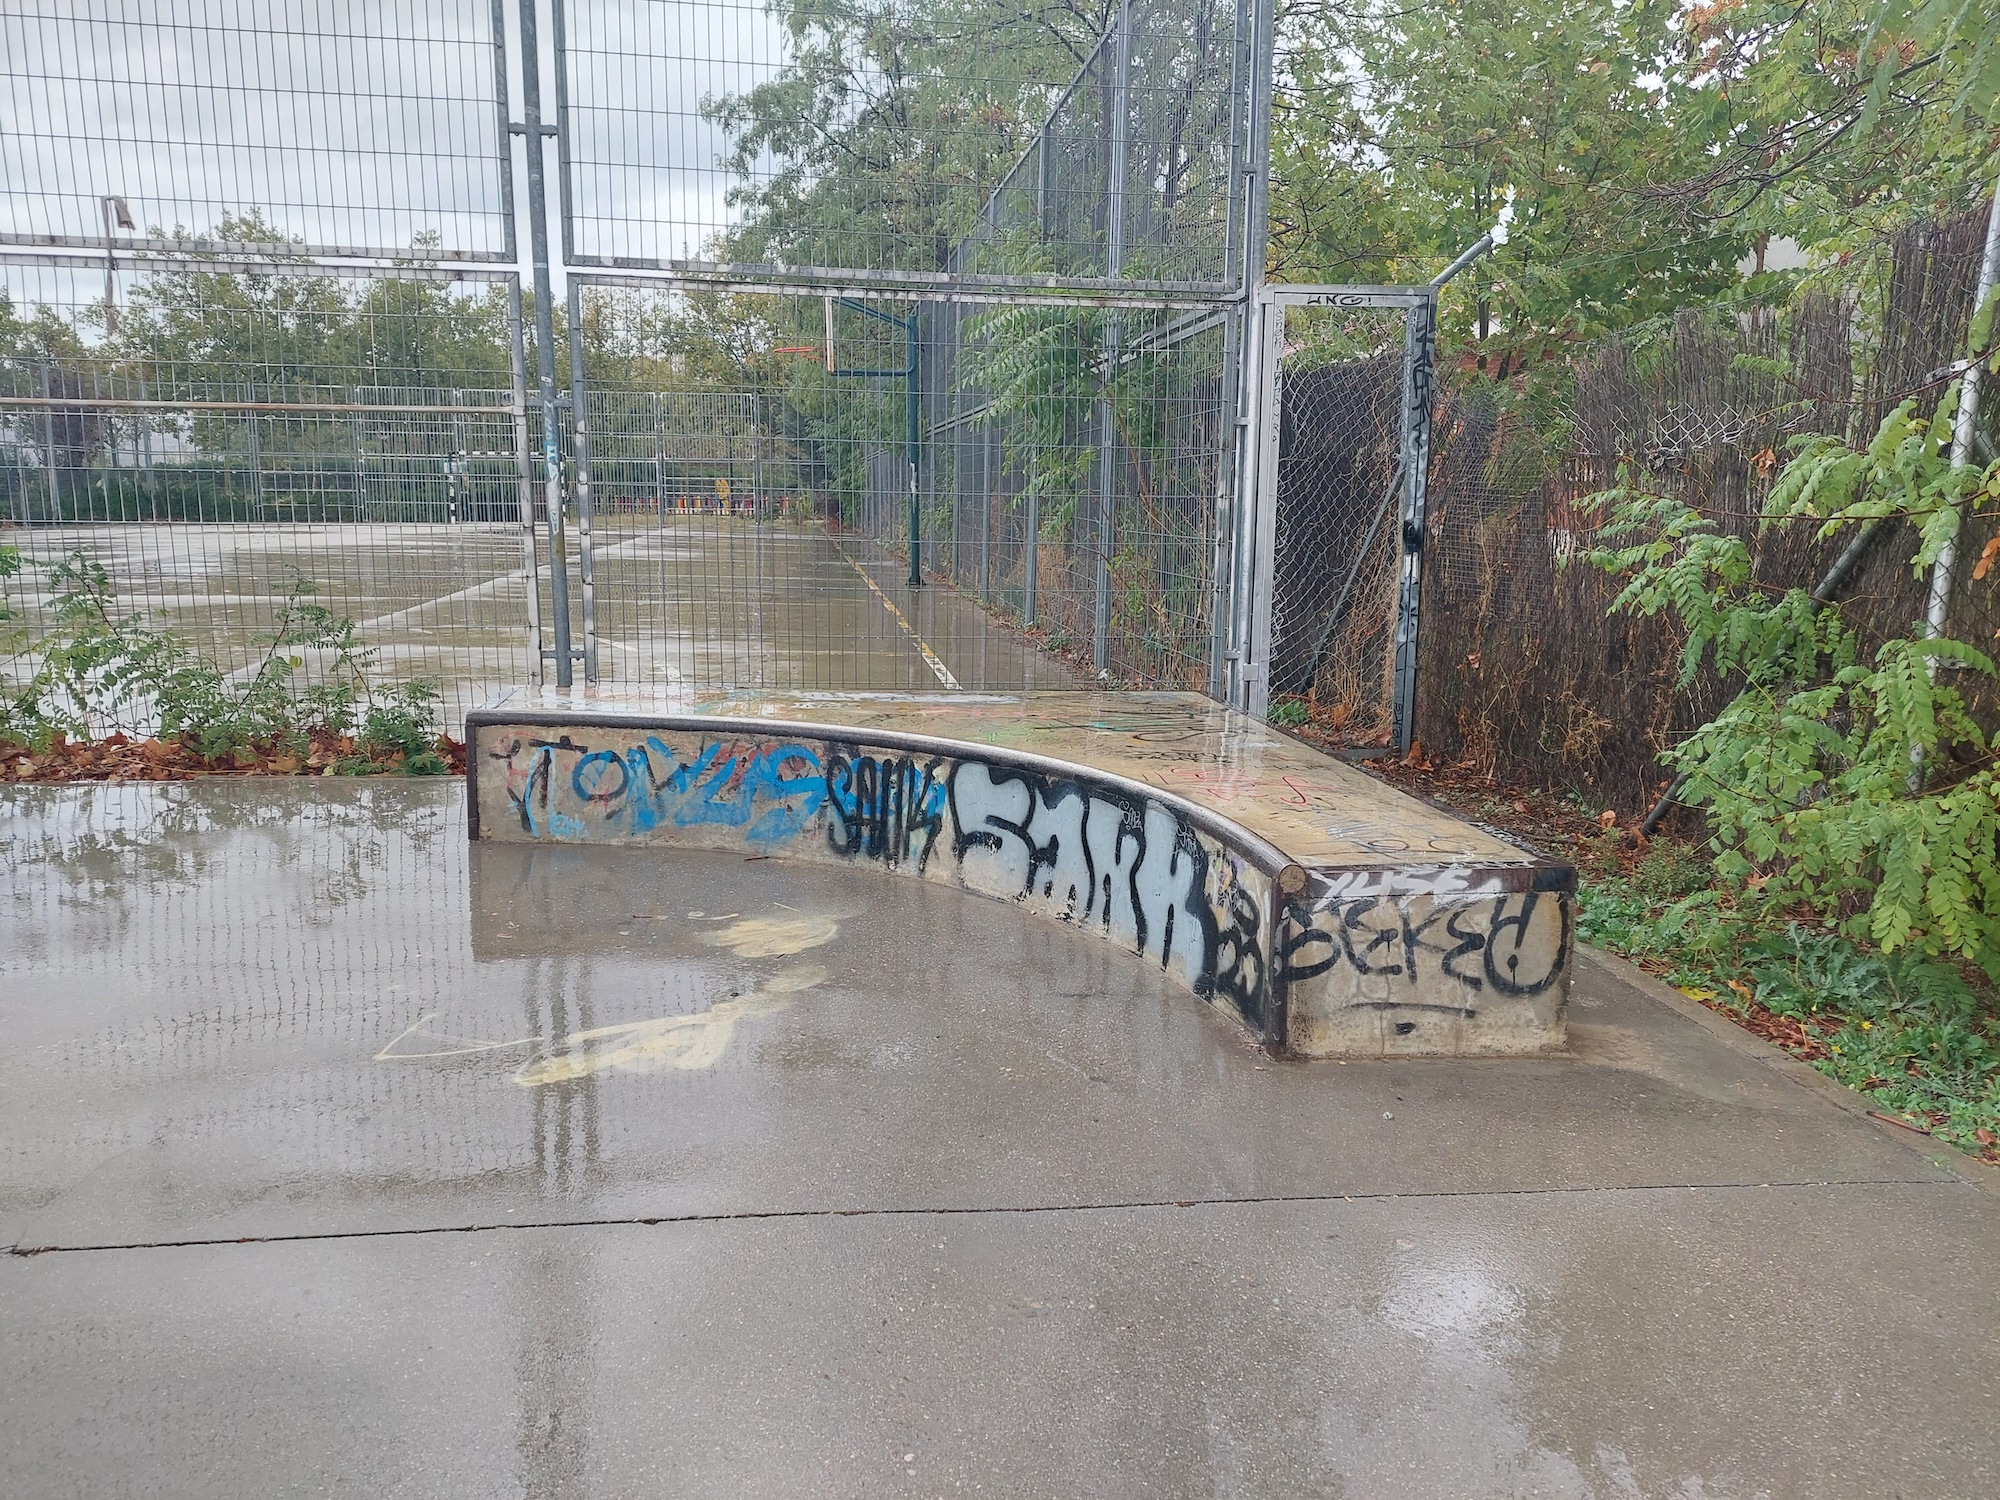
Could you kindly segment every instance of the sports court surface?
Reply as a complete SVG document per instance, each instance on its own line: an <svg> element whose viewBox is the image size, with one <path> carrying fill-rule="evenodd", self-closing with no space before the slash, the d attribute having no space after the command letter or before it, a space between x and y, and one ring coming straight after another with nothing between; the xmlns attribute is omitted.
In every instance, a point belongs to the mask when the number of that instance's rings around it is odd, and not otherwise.
<svg viewBox="0 0 2000 1500"><path fill-rule="evenodd" d="M2000 1195L1980 1168L1870 1120L1816 1075L1586 953L1572 994L1572 1055L1533 1061L1275 1062L1189 993L1100 940L950 889L817 867L686 851L468 844L455 785L250 783L0 788L0 1040L11 1066L0 1100L0 1353L11 1376L0 1428L9 1492L23 1495L712 1496L1990 1496L2000 1489Z"/></svg>
<svg viewBox="0 0 2000 1500"><path fill-rule="evenodd" d="M599 666L605 684L666 693L714 688L930 690L961 685L1003 689L1073 686L1075 673L953 589L907 587L904 565L864 538L829 533L823 526L669 510L653 517L612 516L597 527L594 550ZM29 559L51 564L81 549L107 567L116 598L238 671L252 665L295 577L312 580L316 601L355 621L384 678L425 677L439 684L452 733L466 711L529 676L527 572L519 529L495 524L137 525L51 526L10 534ZM45 572L32 569L14 581L13 607L41 624L54 592ZM553 618L543 558L540 606L545 628ZM576 647L582 646L579 599Z"/></svg>

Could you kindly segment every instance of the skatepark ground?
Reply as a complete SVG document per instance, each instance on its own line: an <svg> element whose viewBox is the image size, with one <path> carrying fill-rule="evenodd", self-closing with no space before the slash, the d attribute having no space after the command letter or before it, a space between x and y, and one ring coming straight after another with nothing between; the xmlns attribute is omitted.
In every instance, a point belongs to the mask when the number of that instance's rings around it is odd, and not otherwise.
<svg viewBox="0 0 2000 1500"><path fill-rule="evenodd" d="M456 784L244 782L1 789L0 1038L8 1059L0 1214L0 1347L11 1375L0 1418L8 1491L22 1495L495 1495L1988 1496L2000 1490L2000 1200L1990 1171L1867 1117L1852 1096L1607 958L1578 956L1566 1056L1515 1060L1277 1061L1188 991L1099 939L951 888L724 853L468 843Z"/></svg>

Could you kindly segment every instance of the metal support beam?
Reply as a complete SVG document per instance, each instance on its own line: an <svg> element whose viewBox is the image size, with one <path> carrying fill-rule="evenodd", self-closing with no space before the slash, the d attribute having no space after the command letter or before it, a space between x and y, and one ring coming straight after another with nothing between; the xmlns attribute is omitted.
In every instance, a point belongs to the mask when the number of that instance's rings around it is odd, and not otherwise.
<svg viewBox="0 0 2000 1500"><path fill-rule="evenodd" d="M1427 507L1427 484L1434 391L1436 302L1434 294L1409 307L1405 315L1405 352L1402 397L1401 461L1404 483L1392 700L1392 738L1397 749L1407 755L1414 741L1420 636L1422 576Z"/></svg>
<svg viewBox="0 0 2000 1500"><path fill-rule="evenodd" d="M557 688L568 689L574 684L560 452L545 172L544 128L541 121L540 49L538 31L538 0L519 0L524 134L526 149L538 385L543 425L542 433L544 502L549 535L550 576Z"/></svg>

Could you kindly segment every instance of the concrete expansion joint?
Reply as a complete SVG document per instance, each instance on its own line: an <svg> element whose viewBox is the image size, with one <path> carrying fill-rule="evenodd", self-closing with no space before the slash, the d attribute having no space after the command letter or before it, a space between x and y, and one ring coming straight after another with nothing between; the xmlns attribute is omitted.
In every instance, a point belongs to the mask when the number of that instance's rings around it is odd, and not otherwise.
<svg viewBox="0 0 2000 1500"><path fill-rule="evenodd" d="M1883 1177L1735 1182L1727 1181L1452 1189L1415 1192L1381 1191L1205 1197L1186 1199L1123 1199L1089 1203L900 1207L896 1206L696 1212L681 1214L513 1221L244 1236L192 1237L153 1240L6 1247L9 1259L29 1260L52 1255L412 1238L509 1232L716 1225L763 1222L797 1222L839 1219L921 1219L1038 1216L1280 1206L1560 1197L1606 1197L1689 1192L1752 1192L1896 1187L1967 1188L1967 1183L1945 1177Z"/></svg>
<svg viewBox="0 0 2000 1500"><path fill-rule="evenodd" d="M1241 1023L1273 1054L1312 1058L1560 1055L1575 942L1574 870L1437 810L1198 694L1065 692L740 694L712 700L652 700L603 694L512 693L467 715L469 828L474 840L695 848L857 866L996 897L1109 940Z"/></svg>

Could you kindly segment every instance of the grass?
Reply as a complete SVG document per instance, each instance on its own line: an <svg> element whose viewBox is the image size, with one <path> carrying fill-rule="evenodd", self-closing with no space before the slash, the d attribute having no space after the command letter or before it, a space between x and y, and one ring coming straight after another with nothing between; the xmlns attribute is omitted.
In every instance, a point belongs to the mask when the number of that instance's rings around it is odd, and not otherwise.
<svg viewBox="0 0 2000 1500"><path fill-rule="evenodd" d="M1636 860L1580 863L1578 936L1622 955L1806 1060L1823 1073L1870 1096L1877 1108L1975 1155L2000 1163L2000 1002L1982 975L1912 952L1885 954L1753 902L1740 902L1713 884L1703 848L1656 842Z"/></svg>

